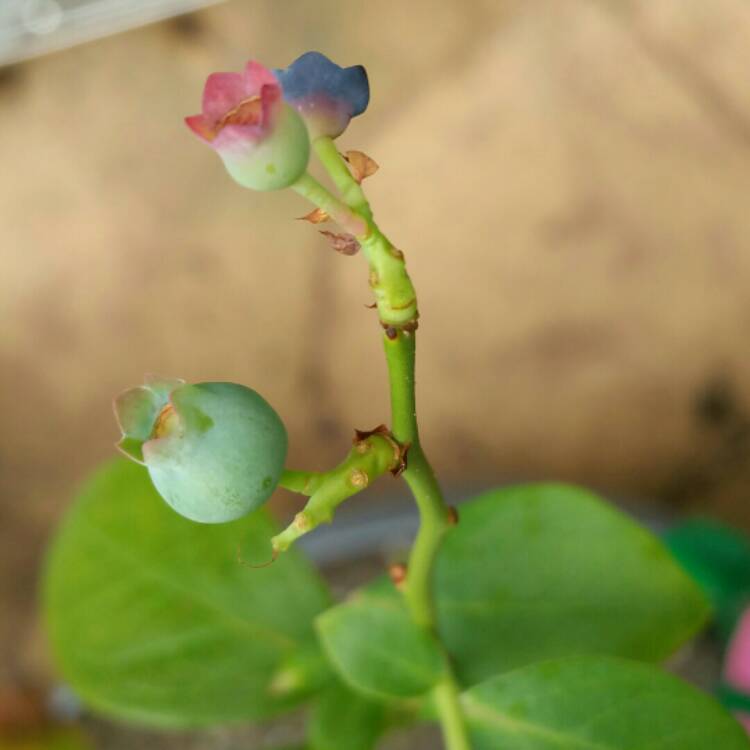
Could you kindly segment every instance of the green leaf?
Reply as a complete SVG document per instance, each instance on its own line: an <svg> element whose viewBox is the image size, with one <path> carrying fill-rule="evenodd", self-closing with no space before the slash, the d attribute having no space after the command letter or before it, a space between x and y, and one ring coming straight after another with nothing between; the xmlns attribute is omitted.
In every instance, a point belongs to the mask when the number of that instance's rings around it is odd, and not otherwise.
<svg viewBox="0 0 750 750"><path fill-rule="evenodd" d="M32 733L28 736L25 732L18 736L14 733L0 733L0 750L91 750L92 746L76 728L55 728Z"/></svg>
<svg viewBox="0 0 750 750"><path fill-rule="evenodd" d="M385 707L354 692L339 682L334 682L320 694L314 706L310 720L309 733L311 750L372 750L385 728Z"/></svg>
<svg viewBox="0 0 750 750"><path fill-rule="evenodd" d="M695 634L706 620L709 608L701 592L657 538L586 490L555 484L538 484L491 491L460 507L460 522L447 536L437 562L436 591L440 632L465 684L473 684L495 674L541 660L581 654L606 654L645 660L662 660Z"/></svg>
<svg viewBox="0 0 750 750"><path fill-rule="evenodd" d="M712 699L676 678L648 665L607 657L578 657L533 665L493 678L473 688L463 696L462 701L471 736L473 750L496 750L501 747L522 750L705 750L710 747L725 750L750 750L750 742L739 724Z"/></svg>
<svg viewBox="0 0 750 750"><path fill-rule="evenodd" d="M699 583L713 604L720 633L725 640L729 639L750 598L750 539L738 530L711 520L692 519L673 528L664 536L665 542L675 556Z"/></svg>
<svg viewBox="0 0 750 750"><path fill-rule="evenodd" d="M174 726L203 725L269 716L287 708L295 698L273 694L268 687L278 667L301 647L309 648L314 639L312 620L329 602L323 584L301 557L289 552L269 567L255 570L237 559L239 546L264 554L276 529L263 511L233 523L213 526L190 522L169 509L153 488L145 469L124 459L108 464L91 479L68 515L51 550L44 589L46 619L53 650L63 675L86 701L99 710L148 723Z"/></svg>
<svg viewBox="0 0 750 750"><path fill-rule="evenodd" d="M328 657L345 682L365 693L381 697L404 697L420 695L428 691L439 678L442 671L442 657L434 640L412 622L400 598L361 592L355 599L330 609L318 617L316 622L318 633Z"/></svg>

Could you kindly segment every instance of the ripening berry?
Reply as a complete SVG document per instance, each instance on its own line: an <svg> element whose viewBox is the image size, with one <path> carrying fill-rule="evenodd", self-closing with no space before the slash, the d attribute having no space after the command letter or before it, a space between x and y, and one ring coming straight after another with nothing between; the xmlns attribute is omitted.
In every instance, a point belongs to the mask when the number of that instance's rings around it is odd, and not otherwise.
<svg viewBox="0 0 750 750"><path fill-rule="evenodd" d="M202 113L186 118L185 122L200 138L217 152L231 176L242 186L262 191L278 189L290 186L306 171L309 159L310 143L306 127L296 110L284 102L279 82L272 72L259 63L250 61L242 73L213 73L207 79L203 94Z"/></svg>
<svg viewBox="0 0 750 750"><path fill-rule="evenodd" d="M294 61L288 68L275 70L276 75L282 86L285 100L295 108L305 121L312 140L321 136L338 137L347 127L352 117L362 114L368 106L370 93L367 73L361 65L343 68L319 52L312 51L304 54Z"/></svg>
<svg viewBox="0 0 750 750"><path fill-rule="evenodd" d="M283 471L287 447L286 431L277 413L258 393L241 385L219 382L188 384L178 380L153 381L124 392L115 400L115 411L123 436L119 446L126 455L145 465L158 492L175 511L192 520L205 523L219 523L234 520L257 508L269 498L277 485Z"/></svg>

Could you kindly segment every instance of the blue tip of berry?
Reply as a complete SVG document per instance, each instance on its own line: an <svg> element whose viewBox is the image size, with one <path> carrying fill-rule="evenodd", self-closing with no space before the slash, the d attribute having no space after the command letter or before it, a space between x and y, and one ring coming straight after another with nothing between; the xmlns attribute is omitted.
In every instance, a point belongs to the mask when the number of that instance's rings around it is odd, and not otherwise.
<svg viewBox="0 0 750 750"><path fill-rule="evenodd" d="M320 52L311 51L302 55L287 68L274 71L282 86L285 98L291 103L322 95L340 103L346 104L350 118L363 113L368 106L370 94L368 78L365 68L360 65L342 68Z"/></svg>

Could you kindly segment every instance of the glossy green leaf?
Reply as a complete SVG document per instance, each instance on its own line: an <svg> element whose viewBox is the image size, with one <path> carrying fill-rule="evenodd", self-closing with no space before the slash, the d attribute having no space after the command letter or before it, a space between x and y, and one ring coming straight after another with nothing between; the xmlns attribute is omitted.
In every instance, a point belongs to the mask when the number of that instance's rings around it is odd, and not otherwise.
<svg viewBox="0 0 750 750"><path fill-rule="evenodd" d="M90 480L64 522L50 554L44 590L46 619L53 650L63 676L91 706L120 716L163 725L202 725L264 717L287 708L294 699L276 695L268 688L278 668L301 646L308 649L314 640L312 620L329 602L322 583L302 558L292 551L264 569L254 569L238 560L239 547L264 555L276 528L262 511L230 524L210 526L190 522L169 509L153 488L144 467L122 460L109 464Z"/></svg>
<svg viewBox="0 0 750 750"><path fill-rule="evenodd" d="M648 665L607 657L578 657L533 665L495 677L473 688L464 695L462 701L471 736L473 750L607 750L750 750L750 742L740 725L711 698L676 678Z"/></svg>
<svg viewBox="0 0 750 750"><path fill-rule="evenodd" d="M447 536L437 562L436 584L440 630L464 684L473 684L501 672L541 660L589 653L607 654L645 660L662 660L697 632L708 616L708 606L703 595L657 538L586 490L555 484L537 484L492 491L460 507L460 522Z"/></svg>
<svg viewBox="0 0 750 750"><path fill-rule="evenodd" d="M372 750L385 728L385 706L381 703L377 703L351 690L339 682L334 682L317 697L310 719L309 734L311 750Z"/></svg>
<svg viewBox="0 0 750 750"><path fill-rule="evenodd" d="M326 654L345 682L363 692L382 697L404 697L420 695L429 690L441 675L442 659L435 642L412 622L400 598L368 593L362 593L352 600L328 610L316 619L317 629Z"/></svg>

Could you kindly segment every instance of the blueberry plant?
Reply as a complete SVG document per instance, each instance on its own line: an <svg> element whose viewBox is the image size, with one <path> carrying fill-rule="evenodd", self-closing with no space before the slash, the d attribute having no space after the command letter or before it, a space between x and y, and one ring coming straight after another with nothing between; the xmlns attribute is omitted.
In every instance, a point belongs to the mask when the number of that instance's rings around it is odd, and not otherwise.
<svg viewBox="0 0 750 750"><path fill-rule="evenodd" d="M370 84L362 66L343 68L312 51L280 71L250 61L242 73L214 73L207 78L201 113L185 120L194 133L218 154L230 175L242 186L260 191L291 188L313 204L306 220L338 226L323 233L340 253L365 257L379 322L390 386L391 412L388 425L357 433L341 464L323 473L286 468L287 433L278 414L259 394L241 384L152 379L121 394L114 403L125 457L105 466L91 478L67 516L51 548L44 584L45 615L53 652L63 677L90 707L113 716L167 728L261 721L304 705L308 715L306 750L369 750L391 729L419 722L438 722L447 750L750 750L744 730L713 699L656 666L698 633L709 613L701 591L656 537L586 490L551 482L491 490L455 509L448 506L419 438L415 393L415 345L419 318L416 294L402 254L380 230L361 184L378 166L359 150L340 153L335 140L368 105ZM411 490L421 518L417 536L405 562L338 604L293 543L333 518L338 504L387 475L398 476ZM310 498L286 529L278 530L262 506L279 486ZM273 560L263 568L237 562L238 542L248 554ZM313 155L331 178L328 188L307 172Z"/></svg>

